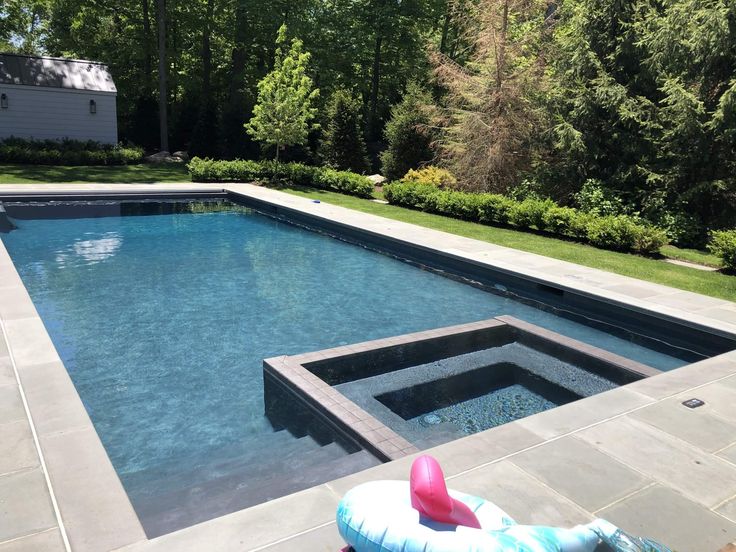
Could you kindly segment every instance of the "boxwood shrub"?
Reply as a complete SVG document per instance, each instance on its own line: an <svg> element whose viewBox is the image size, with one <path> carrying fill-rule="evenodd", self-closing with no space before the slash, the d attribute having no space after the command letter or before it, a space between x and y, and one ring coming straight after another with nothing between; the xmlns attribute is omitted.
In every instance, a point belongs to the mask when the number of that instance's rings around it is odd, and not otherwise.
<svg viewBox="0 0 736 552"><path fill-rule="evenodd" d="M45 165L123 165L141 163L144 153L142 148L99 143L94 141L80 141L67 139L61 140L34 140L10 137L0 142L0 162L11 163Z"/></svg>
<svg viewBox="0 0 736 552"><path fill-rule="evenodd" d="M195 157L188 163L188 168L192 181L203 182L244 182L261 181L277 184L291 184L309 186L364 197L370 197L373 191L373 184L366 177L351 172L306 165L298 163L278 163L274 161L266 161L238 160L228 161L205 159Z"/></svg>
<svg viewBox="0 0 736 552"><path fill-rule="evenodd" d="M710 241L707 248L714 254L721 258L725 267L731 270L736 270L736 229L730 230L715 231L711 232Z"/></svg>
<svg viewBox="0 0 736 552"><path fill-rule="evenodd" d="M383 189L386 199L392 204L471 221L494 225L508 225L516 228L537 230L586 242L597 247L620 251L630 251L654 255L667 241L666 233L659 228L643 223L632 217L623 215L611 216L598 216L582 212L572 208L559 206L550 200L528 199L517 201L501 195L485 193L481 194L441 189L430 183L399 181L385 185Z"/></svg>

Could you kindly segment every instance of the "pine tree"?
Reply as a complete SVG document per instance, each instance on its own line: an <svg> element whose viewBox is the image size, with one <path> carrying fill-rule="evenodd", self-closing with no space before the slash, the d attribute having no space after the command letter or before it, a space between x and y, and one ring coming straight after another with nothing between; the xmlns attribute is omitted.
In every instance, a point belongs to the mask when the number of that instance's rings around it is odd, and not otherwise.
<svg viewBox="0 0 736 552"><path fill-rule="evenodd" d="M344 89L339 89L332 94L327 110L327 125L322 145L323 155L327 163L337 169L363 173L367 171L370 165L367 156L366 146L361 129L360 103Z"/></svg>
<svg viewBox="0 0 736 552"><path fill-rule="evenodd" d="M409 169L416 169L423 163L430 161L434 157L430 146L432 137L428 130L430 119L427 108L432 102L431 96L415 83L410 83L401 102L391 108L391 118L386 126L385 137L388 143L387 149L381 154L382 173L388 180L396 180L402 178Z"/></svg>
<svg viewBox="0 0 736 552"><path fill-rule="evenodd" d="M317 125L310 124L316 113L313 103L319 94L319 90L314 88L312 79L306 74L311 54L303 51L303 42L298 39L293 39L290 47L286 53L286 26L282 25L278 31L276 43L277 47L274 68L258 84L258 100L253 110L253 116L245 126L248 133L258 141L276 146L276 160L278 161L280 150L287 146L304 144L307 140L309 131Z"/></svg>

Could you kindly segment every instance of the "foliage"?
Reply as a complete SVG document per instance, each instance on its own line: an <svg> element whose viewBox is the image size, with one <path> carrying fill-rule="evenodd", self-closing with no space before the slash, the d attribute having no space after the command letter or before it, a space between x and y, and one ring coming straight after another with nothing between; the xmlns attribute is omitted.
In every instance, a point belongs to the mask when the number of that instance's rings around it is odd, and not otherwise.
<svg viewBox="0 0 736 552"><path fill-rule="evenodd" d="M192 135L188 152L190 156L198 156L202 157L213 156L217 156L220 150L219 145L219 136L218 115L215 106L210 102L205 102L205 104L200 108L197 121L192 131Z"/></svg>
<svg viewBox="0 0 736 552"><path fill-rule="evenodd" d="M736 270L736 230L725 230L723 231L715 231L711 233L711 237L708 246L709 251L721 258L725 267L732 270Z"/></svg>
<svg viewBox="0 0 736 552"><path fill-rule="evenodd" d="M456 186L457 180L451 172L445 169L430 165L419 169L411 169L403 176L402 181L409 182L420 182L434 185L440 188L452 188Z"/></svg>
<svg viewBox="0 0 736 552"><path fill-rule="evenodd" d="M326 115L327 122L322 143L322 153L325 160L331 167L342 170L348 170L359 173L366 173L370 167L361 122L361 104L344 89L338 89L331 96Z"/></svg>
<svg viewBox="0 0 736 552"><path fill-rule="evenodd" d="M430 161L433 156L430 146L432 138L429 128L430 119L428 109L432 102L431 96L416 83L410 83L402 100L391 109L391 117L386 126L385 133L387 148L381 155L382 174L389 180L399 179L411 169L415 169L424 163Z"/></svg>
<svg viewBox="0 0 736 552"><path fill-rule="evenodd" d="M311 122L317 111L313 105L320 92L314 88L312 80L306 73L311 55L303 50L303 41L294 38L288 51L284 50L286 43L286 25L281 25L277 35L274 68L258 84L258 100L253 109L253 116L245 126L248 133L258 141L275 146L275 159L278 160L280 151L285 146L304 144L307 140L309 132L315 126Z"/></svg>
<svg viewBox="0 0 736 552"><path fill-rule="evenodd" d="M453 190L441 190L432 184L405 182L394 182L384 186L384 194L389 203L425 211L487 224L508 225L523 229L543 230L553 234L581 240L597 247L619 251L629 251L646 254L658 253L660 247L667 243L666 234L660 229L625 215L611 216L598 216L559 206L550 200L528 199L518 202L501 195L488 193L475 193Z"/></svg>
<svg viewBox="0 0 736 552"><path fill-rule="evenodd" d="M438 52L433 57L436 75L445 92L436 120L441 129L438 141L438 158L457 175L463 187L470 190L506 192L520 181L532 168L538 153L539 135L546 123L545 117L534 101L545 90L544 46L549 40L546 36L545 3L540 0L482 0L464 13L464 24L472 38L472 54L466 64L460 65Z"/></svg>
<svg viewBox="0 0 736 552"><path fill-rule="evenodd" d="M575 200L579 208L583 211L600 216L612 216L626 213L626 207L621 199L610 190L603 187L602 183L598 180L594 179L589 179L584 182L580 191L575 194Z"/></svg>
<svg viewBox="0 0 736 552"><path fill-rule="evenodd" d="M373 184L366 177L351 172L306 165L298 163L281 163L274 161L259 162L250 160L219 161L195 157L189 162L188 167L192 181L201 182L242 182L263 181L275 184L290 184L316 187L364 197L370 197L373 191Z"/></svg>
<svg viewBox="0 0 736 552"><path fill-rule="evenodd" d="M554 41L555 54L551 59L551 72L555 86L545 98L545 107L557 121L552 131L554 160L546 167L548 182L569 182L578 187L594 178L611 196L617 196L630 211L672 228L670 235L683 244L702 234L706 226L720 228L731 224L736 214L736 37L736 3L729 0L670 0L663 2L652 0L580 0L562 3ZM667 214L688 213L691 217L686 226L667 218Z"/></svg>
<svg viewBox="0 0 736 552"><path fill-rule="evenodd" d="M35 140L16 138L8 138L0 142L0 162L48 165L120 165L140 163L143 157L143 152L141 148L117 145L103 144L92 141L80 141L67 139L61 140Z"/></svg>

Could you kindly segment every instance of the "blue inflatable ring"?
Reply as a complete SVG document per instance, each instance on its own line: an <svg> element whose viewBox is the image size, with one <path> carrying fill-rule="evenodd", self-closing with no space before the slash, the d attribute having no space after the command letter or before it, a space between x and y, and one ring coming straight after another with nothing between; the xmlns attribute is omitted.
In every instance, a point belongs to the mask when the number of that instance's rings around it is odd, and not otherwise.
<svg viewBox="0 0 736 552"><path fill-rule="evenodd" d="M342 538L358 552L593 552L600 542L598 531L602 529L608 532L616 528L601 519L590 524L569 529L517 525L511 517L494 504L481 498L449 490L450 496L463 502L474 512L481 525L481 529L438 523L420 515L411 505L409 483L400 481L377 481L359 485L348 492L338 506L337 515L337 526Z"/></svg>

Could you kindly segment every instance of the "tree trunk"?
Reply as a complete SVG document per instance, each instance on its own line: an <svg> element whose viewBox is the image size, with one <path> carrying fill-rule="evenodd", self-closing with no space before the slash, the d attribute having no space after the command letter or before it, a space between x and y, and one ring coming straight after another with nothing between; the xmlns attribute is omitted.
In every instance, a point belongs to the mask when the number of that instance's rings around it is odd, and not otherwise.
<svg viewBox="0 0 736 552"><path fill-rule="evenodd" d="M452 3L448 0L447 6L442 29L441 38L439 49L441 54L446 54L449 31L450 27L451 17Z"/></svg>
<svg viewBox="0 0 736 552"><path fill-rule="evenodd" d="M509 0L503 0L503 6L500 39L497 49L496 72L496 85L497 91L500 91L503 83L503 73L505 69L505 49L507 36L508 24Z"/></svg>
<svg viewBox="0 0 736 552"><path fill-rule="evenodd" d="M231 56L231 65L228 95L230 103L233 104L238 101L247 61L247 48L246 41L248 37L247 26L247 13L244 0L242 0L237 3L235 10L235 20L234 25L235 29L234 44Z"/></svg>
<svg viewBox="0 0 736 552"><path fill-rule="evenodd" d="M370 140L376 139L376 125L378 96L380 80L381 48L383 39L382 28L379 22L376 28L376 33L373 62L371 85L369 100L369 111L367 121L367 135Z"/></svg>
<svg viewBox="0 0 736 552"><path fill-rule="evenodd" d="M166 47L166 21L165 0L157 0L158 12L158 39L159 61L159 117L160 139L160 147L161 151L168 151L169 146L168 141L167 100L167 70Z"/></svg>
<svg viewBox="0 0 736 552"><path fill-rule="evenodd" d="M204 20L202 39L202 98L204 102L209 102L211 98L211 83L212 61L211 38L211 30L215 4L215 0L207 0L205 22Z"/></svg>
<svg viewBox="0 0 736 552"><path fill-rule="evenodd" d="M281 147L281 145L277 143L276 146L275 162L276 160L277 164L279 160L279 154Z"/></svg>
<svg viewBox="0 0 736 552"><path fill-rule="evenodd" d="M149 0L142 0L143 38L144 57L143 62L144 79L146 88L144 96L150 93L152 88L152 84L151 80L152 74L152 61L151 40L150 9Z"/></svg>

